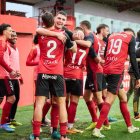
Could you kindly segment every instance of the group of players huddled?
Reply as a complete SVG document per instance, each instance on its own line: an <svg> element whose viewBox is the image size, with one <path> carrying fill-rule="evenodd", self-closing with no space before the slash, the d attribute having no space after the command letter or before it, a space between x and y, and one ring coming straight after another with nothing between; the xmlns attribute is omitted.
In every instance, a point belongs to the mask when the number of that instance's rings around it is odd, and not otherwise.
<svg viewBox="0 0 140 140"><path fill-rule="evenodd" d="M108 114L115 99L118 95L120 102L120 109L126 124L129 134L140 130L132 125L130 115L127 104L127 96L123 89L122 80L123 80L124 64L129 54L129 58L135 79L135 87L137 90L140 86L140 76L137 61L136 63L135 42L135 32L130 28L125 28L123 32L109 34L109 27L105 24L100 24L97 28L97 33L93 33L91 30L91 24L88 20L81 21L79 26L75 28L73 32L70 31L64 27L67 19L67 14L63 11L59 11L55 17L49 12L45 12L42 16L42 20L43 26L38 28L37 28L35 37L33 41L33 46L27 58L26 65L29 66L35 66L35 74L34 78L36 87L34 109L32 123L32 133L29 138L31 140L39 140L41 124L45 122L45 117L50 107L51 107L51 122L52 132L51 136L53 139L68 140L67 133L73 134L84 132L75 128L74 125L79 98L83 96L92 119L92 124L85 130L93 130L92 135L99 138L104 138L105 136L99 131L104 130L110 130L111 126L108 120ZM16 53L16 47L14 47L14 53L11 48L10 40L15 40L10 36L14 33L10 25L6 24L1 24L0 28L0 98L2 102L4 96L7 96L6 101L2 110L1 124L0 127L5 130L13 132L14 130L10 125L12 122L17 123L14 118L10 118L10 113L15 101L15 91L14 82L20 80L22 84L22 78L19 69L18 57ZM83 94L83 72L87 73L85 85ZM97 117L97 109L98 109L100 113ZM58 123L60 129L58 130Z"/></svg>

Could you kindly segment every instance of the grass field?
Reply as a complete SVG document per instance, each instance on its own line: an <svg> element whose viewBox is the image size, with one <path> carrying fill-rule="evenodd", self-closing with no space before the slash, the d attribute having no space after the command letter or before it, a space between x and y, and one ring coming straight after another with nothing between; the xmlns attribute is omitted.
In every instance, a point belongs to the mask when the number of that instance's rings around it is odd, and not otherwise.
<svg viewBox="0 0 140 140"><path fill-rule="evenodd" d="M29 107L24 107L18 108L18 111L16 117L17 121L19 121L23 123L23 126L21 126L17 127L15 133L8 133L1 131L0 132L0 140L28 140L28 137L31 132L31 123L33 108L32 106L27 106ZM104 140L140 140L140 132L139 132L132 134L127 133L127 129L120 113L118 101L116 101L111 110L110 115L117 118L118 120L118 122L112 124L112 129L109 131L103 131L102 133L106 135L106 139L105 137ZM77 116L80 120L75 124L75 127L80 129L83 130L90 124L91 120L91 119L86 106L83 100L81 98L78 108ZM71 140L97 140L91 134L92 131L85 131L83 132L85 133L81 134L70 135ZM43 133L41 134L41 138L46 138L50 137L50 133L49 128L45 127L47 128L43 128ZM132 99L131 101L130 99L129 106L130 111L132 112ZM134 122L133 120L134 125L139 126L140 128L140 122ZM133 117L132 113L131 114L132 118ZM1 110L0 113L1 115Z"/></svg>

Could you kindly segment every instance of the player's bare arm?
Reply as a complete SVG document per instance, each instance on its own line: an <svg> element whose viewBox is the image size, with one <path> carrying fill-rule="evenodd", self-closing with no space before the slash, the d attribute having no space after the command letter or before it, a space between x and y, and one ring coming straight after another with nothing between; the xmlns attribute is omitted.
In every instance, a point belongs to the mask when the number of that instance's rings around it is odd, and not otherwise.
<svg viewBox="0 0 140 140"><path fill-rule="evenodd" d="M86 47L90 48L90 47L92 44L92 42L91 42L87 40L88 41L82 40L75 40L76 43L84 47Z"/></svg>
<svg viewBox="0 0 140 140"><path fill-rule="evenodd" d="M65 42L66 38L66 36L62 33L59 32L59 33L52 31L49 30L44 28L37 28L36 33L41 35L52 36L56 37L63 42Z"/></svg>
<svg viewBox="0 0 140 140"><path fill-rule="evenodd" d="M69 49L74 53L78 52L77 51L77 45L75 41L73 41L73 46Z"/></svg>

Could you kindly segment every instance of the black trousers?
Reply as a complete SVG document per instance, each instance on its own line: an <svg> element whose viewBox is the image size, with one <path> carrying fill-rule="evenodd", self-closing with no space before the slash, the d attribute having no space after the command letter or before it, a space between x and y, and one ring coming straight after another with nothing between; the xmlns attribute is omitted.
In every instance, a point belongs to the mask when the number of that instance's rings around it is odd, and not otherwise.
<svg viewBox="0 0 140 140"><path fill-rule="evenodd" d="M16 100L12 106L11 111L9 116L9 120L11 120L15 118L15 116L17 109L18 104L20 97L20 87L19 82L16 78L15 80L11 80L14 88L14 92L15 94Z"/></svg>

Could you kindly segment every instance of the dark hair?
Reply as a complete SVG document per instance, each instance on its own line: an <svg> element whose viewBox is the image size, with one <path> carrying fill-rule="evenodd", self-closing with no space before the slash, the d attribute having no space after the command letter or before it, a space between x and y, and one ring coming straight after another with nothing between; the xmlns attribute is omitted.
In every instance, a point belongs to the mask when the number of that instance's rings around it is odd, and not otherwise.
<svg viewBox="0 0 140 140"><path fill-rule="evenodd" d="M104 24L98 24L100 25L96 28L98 34L99 33L101 32L101 29L104 29L110 27L108 25Z"/></svg>
<svg viewBox="0 0 140 140"><path fill-rule="evenodd" d="M129 28L124 28L124 33L125 31L129 31L133 32L133 33L135 37L135 33L133 29Z"/></svg>
<svg viewBox="0 0 140 140"><path fill-rule="evenodd" d="M140 39L140 29L137 33L137 38Z"/></svg>
<svg viewBox="0 0 140 140"><path fill-rule="evenodd" d="M82 28L78 26L78 28L77 26L74 30L76 31L77 30L83 31L83 29Z"/></svg>
<svg viewBox="0 0 140 140"><path fill-rule="evenodd" d="M67 17L67 13L64 11L59 11L56 13L56 17L58 14L65 15L63 16Z"/></svg>
<svg viewBox="0 0 140 140"><path fill-rule="evenodd" d="M91 29L91 23L89 21L85 20L84 20L80 22L81 25L85 25L88 29Z"/></svg>
<svg viewBox="0 0 140 140"><path fill-rule="evenodd" d="M52 14L53 13L47 12L46 12L42 15L42 19L44 26L45 24L45 27L49 28L53 26L54 24L54 18Z"/></svg>
<svg viewBox="0 0 140 140"><path fill-rule="evenodd" d="M3 35L3 31L6 30L7 30L8 27L12 27L11 26L10 24L6 24L4 23L0 25L0 35Z"/></svg>

